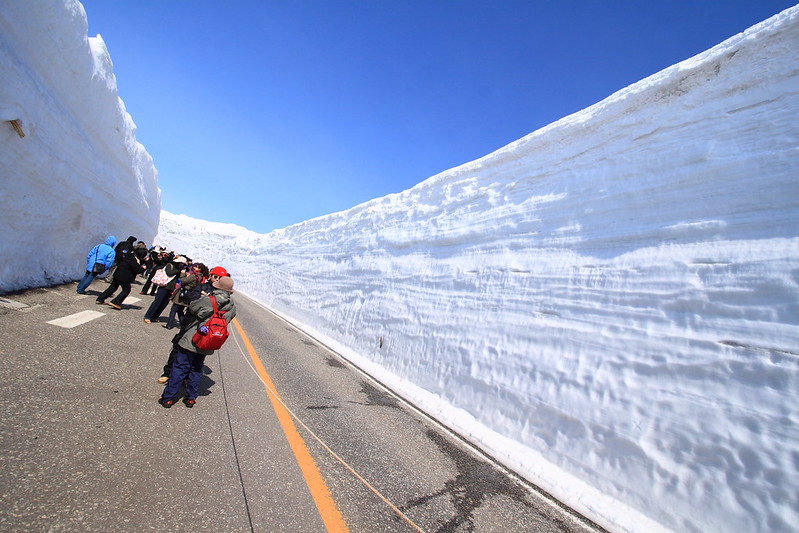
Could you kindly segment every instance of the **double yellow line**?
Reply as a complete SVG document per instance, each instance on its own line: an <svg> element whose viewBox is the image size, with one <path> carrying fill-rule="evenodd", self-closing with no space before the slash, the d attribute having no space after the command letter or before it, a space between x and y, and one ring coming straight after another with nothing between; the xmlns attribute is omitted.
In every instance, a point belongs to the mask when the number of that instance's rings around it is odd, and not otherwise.
<svg viewBox="0 0 799 533"><path fill-rule="evenodd" d="M342 533L349 532L346 524L332 497L328 488L295 425L291 415L278 395L275 386L239 322L234 318L232 322L236 328L259 376L264 384L267 393L290 446L326 528L328 532Z"/></svg>

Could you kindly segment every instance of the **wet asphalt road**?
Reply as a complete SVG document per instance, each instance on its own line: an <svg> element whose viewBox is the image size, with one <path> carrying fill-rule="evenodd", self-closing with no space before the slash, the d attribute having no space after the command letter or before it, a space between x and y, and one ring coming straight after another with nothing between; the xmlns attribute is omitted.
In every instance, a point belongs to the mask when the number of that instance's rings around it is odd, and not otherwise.
<svg viewBox="0 0 799 533"><path fill-rule="evenodd" d="M347 529L362 532L584 532L598 529L500 469L328 349L242 295L237 293L238 323L250 346L235 326L232 337L218 354L208 357L197 406L191 410L179 403L169 411L155 403L163 387L155 381L166 358L172 333L159 324L145 325L141 319L152 298L133 291L131 296L142 299L117 311L74 293L74 284L2 296L0 311L0 352L7 376L0 397L0 531L324 531L336 526L318 506L314 487L298 464L294 441L287 437L257 364L289 412L300 439ZM104 315L69 329L46 323L51 320L86 311L97 311ZM107 285L96 280L88 290L95 295Z"/></svg>

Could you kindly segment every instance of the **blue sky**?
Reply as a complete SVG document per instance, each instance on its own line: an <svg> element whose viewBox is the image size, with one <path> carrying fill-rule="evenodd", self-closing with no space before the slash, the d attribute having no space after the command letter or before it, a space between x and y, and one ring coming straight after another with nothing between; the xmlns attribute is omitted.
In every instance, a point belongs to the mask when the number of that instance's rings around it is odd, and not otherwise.
<svg viewBox="0 0 799 533"><path fill-rule="evenodd" d="M371 199L405 190L433 175L485 155L552 122L595 103L630 84L700 52L793 5L793 1L761 0L481 0L263 0L241 1L138 0L134 2L84 1L91 36L101 33L110 52L121 97L137 125L137 138L154 158L165 210L208 220L235 223L262 233L351 207Z"/></svg>

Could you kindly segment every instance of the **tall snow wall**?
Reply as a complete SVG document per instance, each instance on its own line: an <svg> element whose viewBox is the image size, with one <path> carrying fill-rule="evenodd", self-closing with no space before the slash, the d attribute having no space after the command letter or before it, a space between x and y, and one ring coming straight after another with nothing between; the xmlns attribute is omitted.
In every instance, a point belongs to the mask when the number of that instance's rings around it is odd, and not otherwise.
<svg viewBox="0 0 799 533"><path fill-rule="evenodd" d="M82 5L74 0L0 0L0 187L0 225L5 231L0 243L0 292L73 280L83 276L88 250L112 234L123 240L131 234L149 243L158 230L161 202L153 160L135 137L135 126L118 95L110 57L101 37L87 38L87 19Z"/></svg>
<svg viewBox="0 0 799 533"><path fill-rule="evenodd" d="M220 225L203 233L203 242L186 240L192 222L166 213L157 238L234 272L238 287L311 332L483 447L511 468L612 531L793 531L799 523L799 397L799 120L799 9L792 8L696 57L665 70L483 158L432 177L409 190L261 236Z"/></svg>

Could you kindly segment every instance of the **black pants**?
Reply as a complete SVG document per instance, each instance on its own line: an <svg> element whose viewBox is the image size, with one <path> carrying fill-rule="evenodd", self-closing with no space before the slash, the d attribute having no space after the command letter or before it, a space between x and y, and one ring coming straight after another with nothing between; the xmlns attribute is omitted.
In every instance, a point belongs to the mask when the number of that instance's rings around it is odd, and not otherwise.
<svg viewBox="0 0 799 533"><path fill-rule="evenodd" d="M154 265L150 270L145 283L144 284L141 291L141 294L149 294L151 295L155 293L157 289L156 285L152 284L152 279L158 269Z"/></svg>
<svg viewBox="0 0 799 533"><path fill-rule="evenodd" d="M176 303L173 303L168 316L168 320L166 326L169 330L180 325L183 319L184 315L184 306Z"/></svg>
<svg viewBox="0 0 799 533"><path fill-rule="evenodd" d="M123 290L110 302L119 305L121 305L124 300L129 294L131 290L131 282L121 282L116 279L112 279L109 287L98 296L97 301L103 302L108 297L112 295L120 286Z"/></svg>
<svg viewBox="0 0 799 533"><path fill-rule="evenodd" d="M153 321L157 321L161 314L169 303L172 290L159 286L153 301L145 314L145 318Z"/></svg>
<svg viewBox="0 0 799 533"><path fill-rule="evenodd" d="M179 348L176 344L173 344L172 349L169 354L167 362L163 369L162 377L169 377L170 373L176 357L177 352Z"/></svg>

